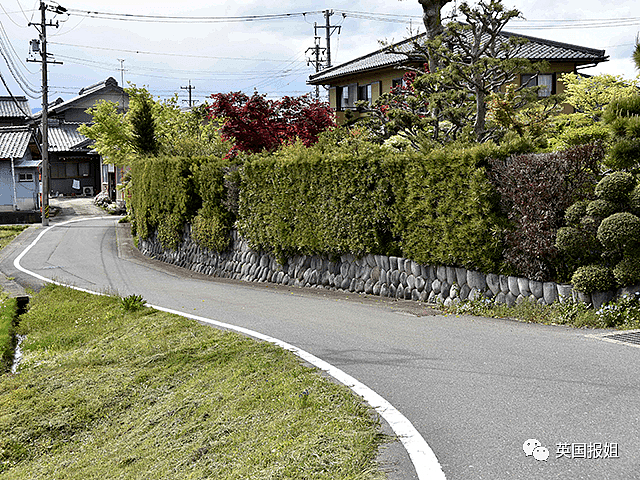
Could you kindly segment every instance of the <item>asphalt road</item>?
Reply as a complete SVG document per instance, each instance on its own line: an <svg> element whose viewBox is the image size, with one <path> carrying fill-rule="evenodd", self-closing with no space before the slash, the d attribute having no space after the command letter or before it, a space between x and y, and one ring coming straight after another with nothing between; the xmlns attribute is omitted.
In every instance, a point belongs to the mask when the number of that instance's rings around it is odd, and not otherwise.
<svg viewBox="0 0 640 480"><path fill-rule="evenodd" d="M112 219L95 219L55 227L47 232L20 261L22 266L43 276L99 292L142 295L149 303L247 328L290 343L334 365L374 390L405 415L430 445L448 479L564 479L622 480L640 478L640 382L638 374L640 348L607 342L589 335L607 333L484 318L445 316L416 303L386 301L345 293L287 288L214 279L145 259L133 251L125 229ZM35 229L25 233L0 259L0 270L25 285L37 287L41 282L15 269L13 259L42 232ZM405 456L395 448L391 461L392 478L418 478ZM546 462L524 454L522 443L535 438L550 452ZM540 447L536 452L538 457L545 453Z"/></svg>

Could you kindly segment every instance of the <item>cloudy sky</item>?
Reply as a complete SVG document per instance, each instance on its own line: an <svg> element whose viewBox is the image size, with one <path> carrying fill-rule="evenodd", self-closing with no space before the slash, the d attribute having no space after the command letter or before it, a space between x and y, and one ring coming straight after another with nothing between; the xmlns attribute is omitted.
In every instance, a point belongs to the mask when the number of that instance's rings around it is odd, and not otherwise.
<svg viewBox="0 0 640 480"><path fill-rule="evenodd" d="M305 81L315 68L307 64L314 42L314 24L325 25L324 10L334 10L330 24L341 27L331 35L332 65L344 62L379 48L378 40L400 41L421 26L421 8L417 0L360 0L319 2L307 0L268 2L253 0L192 0L188 2L161 0L150 2L135 0L59 0L68 14L47 13L47 18L60 26L48 28L48 51L63 65L49 65L50 100L72 98L83 87L111 77L148 88L156 96L165 98L177 93L185 101L188 96L186 88L191 81L193 100L203 102L211 93L241 90L250 94L254 89L274 97L309 93L311 89ZM636 73L630 58L640 26L640 4L635 0L608 1L602 0L503 0L506 7L519 9L525 19L511 22L505 30L605 50L611 60L586 72L591 74L608 73L634 78ZM29 55L29 40L38 36L36 28L27 24L40 21L39 0L0 0L0 51L0 71L13 95L39 96L41 77L38 63L25 62ZM320 28L321 46L325 46L325 30ZM30 103L36 109L40 101L35 97ZM6 88L0 84L0 95L7 95ZM445 8L445 13L451 11L451 4Z"/></svg>

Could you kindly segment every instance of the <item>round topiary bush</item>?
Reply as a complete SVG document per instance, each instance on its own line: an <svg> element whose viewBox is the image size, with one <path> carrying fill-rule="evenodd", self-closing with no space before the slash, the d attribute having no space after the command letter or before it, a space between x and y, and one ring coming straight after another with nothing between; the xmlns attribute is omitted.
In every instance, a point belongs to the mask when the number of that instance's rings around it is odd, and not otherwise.
<svg viewBox="0 0 640 480"><path fill-rule="evenodd" d="M625 255L622 261L617 264L613 271L614 276L618 283L622 286L634 285L640 283L640 256L637 251L636 255Z"/></svg>
<svg viewBox="0 0 640 480"><path fill-rule="evenodd" d="M589 265L587 266L579 267L572 276L571 282L576 290L586 294L598 291L608 291L614 289L616 286L616 281L612 271L608 268L602 265Z"/></svg>
<svg viewBox="0 0 640 480"><path fill-rule="evenodd" d="M630 210L634 215L640 216L640 184L638 184L631 193L629 197Z"/></svg>
<svg viewBox="0 0 640 480"><path fill-rule="evenodd" d="M556 238L556 247L561 251L568 253L572 253L577 248L581 245L582 232L577 228L569 226L561 228L557 231Z"/></svg>
<svg viewBox="0 0 640 480"><path fill-rule="evenodd" d="M634 176L628 172L618 171L606 176L595 186L595 192L598 198L604 200L614 203L623 204L628 202L629 195L636 183Z"/></svg>
<svg viewBox="0 0 640 480"><path fill-rule="evenodd" d="M588 203L586 210L586 215L597 217L604 218L608 217L621 210L619 204L607 200L601 199L597 199Z"/></svg>
<svg viewBox="0 0 640 480"><path fill-rule="evenodd" d="M628 212L616 213L604 219L598 228L597 234L597 238L606 250L613 252L620 252L627 251L637 246L640 241L640 218Z"/></svg>
<svg viewBox="0 0 640 480"><path fill-rule="evenodd" d="M575 203L568 208L565 213L565 220L567 225L571 226L575 226L579 225L582 219L587 213L587 205L590 203L587 201L580 201Z"/></svg>

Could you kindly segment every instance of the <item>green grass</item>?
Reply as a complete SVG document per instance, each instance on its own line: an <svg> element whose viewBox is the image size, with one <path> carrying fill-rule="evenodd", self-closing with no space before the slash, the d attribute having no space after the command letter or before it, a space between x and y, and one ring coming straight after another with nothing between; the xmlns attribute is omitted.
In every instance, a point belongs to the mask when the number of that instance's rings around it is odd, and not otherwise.
<svg viewBox="0 0 640 480"><path fill-rule="evenodd" d="M19 330L28 336L23 343L24 358L17 375L0 376L0 480L41 479L235 479L384 479L375 462L378 447L387 440L369 408L347 388L330 382L314 370L302 365L296 356L277 347L148 308L126 310L120 298L96 297L62 287L48 286L31 299L30 309L21 319Z"/></svg>
<svg viewBox="0 0 640 480"><path fill-rule="evenodd" d="M4 248L7 245L19 234L29 226L26 225L13 225L9 226L0 226L0 249Z"/></svg>
<svg viewBox="0 0 640 480"><path fill-rule="evenodd" d="M623 314L618 321L611 321L603 316L604 309L597 311L582 303L555 303L551 305L541 305L526 301L512 307L502 304L496 304L488 300L482 300L467 301L448 307L441 307L445 313L459 315L472 315L497 318L509 318L525 322L534 323L566 325L576 328L608 328L629 329L640 328L640 322L634 318L624 318Z"/></svg>
<svg viewBox="0 0 640 480"><path fill-rule="evenodd" d="M13 359L13 354L15 345L13 332L14 328L13 322L15 318L17 306L15 299L8 298L2 293L0 293L0 373L6 372L10 369Z"/></svg>
<svg viewBox="0 0 640 480"><path fill-rule="evenodd" d="M0 373L6 372L11 365L13 358L13 350L15 345L13 331L13 321L15 317L16 309L16 304L15 300L9 299L7 294L0 288ZM17 235L28 227L24 225L17 225L15 226L0 226L0 250L10 243Z"/></svg>

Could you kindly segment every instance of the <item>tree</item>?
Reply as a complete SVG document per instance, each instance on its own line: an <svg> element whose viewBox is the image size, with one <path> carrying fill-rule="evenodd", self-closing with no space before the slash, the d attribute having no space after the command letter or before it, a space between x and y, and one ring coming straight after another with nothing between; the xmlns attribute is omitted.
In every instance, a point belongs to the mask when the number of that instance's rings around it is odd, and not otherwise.
<svg viewBox="0 0 640 480"><path fill-rule="evenodd" d="M229 153L232 157L239 152L257 153L264 151L273 151L285 142L299 138L307 147L317 142L318 134L335 125L333 113L327 104L313 100L307 95L299 97L284 97L280 100L270 100L255 91L251 97L241 92L233 92L226 94L220 93L212 95L212 104L207 107L209 119L218 119L222 122L221 133L224 138L234 143Z"/></svg>
<svg viewBox="0 0 640 480"><path fill-rule="evenodd" d="M640 70L640 41L637 36L636 39L636 43L634 51L632 55L633 60L637 69Z"/></svg>
<svg viewBox="0 0 640 480"><path fill-rule="evenodd" d="M137 108L130 110L130 120L132 128L132 141L134 149L141 155L146 155L157 156L159 149L159 145L156 136L155 121L153 117L151 101L146 97L142 97L140 102L136 106Z"/></svg>
<svg viewBox="0 0 640 480"><path fill-rule="evenodd" d="M130 165L137 156L164 154L168 155L190 157L213 155L223 157L230 147L221 140L218 123L208 121L204 112L199 110L184 112L179 109L176 97L163 101L155 100L146 89L133 86L125 90L129 97L129 110L126 114L119 112L117 104L105 101L100 102L87 111L93 115L93 124L83 125L79 128L80 133L95 141L94 148L107 162L122 166Z"/></svg>
<svg viewBox="0 0 640 480"><path fill-rule="evenodd" d="M420 116L428 119L433 139L440 143L446 143L467 135L480 143L491 139L497 126L487 128L488 99L492 95L500 95L503 87L516 79L519 73L537 71L542 67L523 58L520 54L527 40L513 35L503 35L502 30L509 20L520 15L518 10L505 8L500 0L481 1L473 8L464 2L459 8L464 21L451 21L442 30L441 34L425 41L416 40L413 45L415 54L422 54L429 63L429 67L417 68L407 68L417 74L413 83L413 97L422 102ZM389 112L396 114L390 98L385 96L376 107L384 110L382 118ZM513 107L520 107L527 104L530 97L523 96L524 101ZM426 2L426 7L433 7L434 2ZM393 52L393 46L388 49Z"/></svg>

